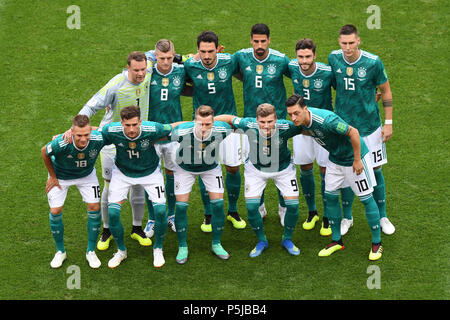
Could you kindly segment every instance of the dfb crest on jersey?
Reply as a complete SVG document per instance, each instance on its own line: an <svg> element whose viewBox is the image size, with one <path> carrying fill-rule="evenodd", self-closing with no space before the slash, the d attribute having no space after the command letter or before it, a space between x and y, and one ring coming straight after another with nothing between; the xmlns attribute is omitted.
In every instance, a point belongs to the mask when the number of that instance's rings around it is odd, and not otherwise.
<svg viewBox="0 0 450 320"><path fill-rule="evenodd" d="M140 96L141 94L141 90L142 89L138 88L136 90L136 96Z"/></svg>
<svg viewBox="0 0 450 320"><path fill-rule="evenodd" d="M173 81L173 85L176 87L179 87L181 85L181 81L179 77L177 76L175 76L172 81Z"/></svg>
<svg viewBox="0 0 450 320"><path fill-rule="evenodd" d="M323 84L323 80L321 79L315 79L314 82L314 86L317 90L318 89L322 88Z"/></svg>
<svg viewBox="0 0 450 320"><path fill-rule="evenodd" d="M305 88L309 88L309 86L310 84L308 79L303 79L302 84L303 82L303 87Z"/></svg>
<svg viewBox="0 0 450 320"><path fill-rule="evenodd" d="M346 72L346 73L348 76L352 76L353 74L353 68L351 67L347 67Z"/></svg>
<svg viewBox="0 0 450 320"><path fill-rule="evenodd" d="M98 153L99 152L95 149L94 149L90 151L89 154L89 158L92 159L96 157Z"/></svg>
<svg viewBox="0 0 450 320"><path fill-rule="evenodd" d="M223 80L224 79L226 79L227 75L227 71L223 68L218 71L219 78Z"/></svg>
<svg viewBox="0 0 450 320"><path fill-rule="evenodd" d="M78 153L77 158L81 160L85 158L85 154L83 153Z"/></svg>
<svg viewBox="0 0 450 320"><path fill-rule="evenodd" d="M276 73L276 65L272 64L270 65L269 65L267 70L269 74L273 75L274 74Z"/></svg>
<svg viewBox="0 0 450 320"><path fill-rule="evenodd" d="M136 147L136 143L134 142L130 142L129 145L130 150L131 149L135 149Z"/></svg>
<svg viewBox="0 0 450 320"><path fill-rule="evenodd" d="M209 81L213 81L214 79L214 72L210 72L207 74L207 78Z"/></svg>
<svg viewBox="0 0 450 320"><path fill-rule="evenodd" d="M366 69L363 67L359 67L357 73L358 77L363 78L366 76Z"/></svg>
<svg viewBox="0 0 450 320"><path fill-rule="evenodd" d="M169 85L169 79L167 78L163 78L162 80L162 84L165 88L166 87Z"/></svg>
<svg viewBox="0 0 450 320"><path fill-rule="evenodd" d="M150 144L149 140L145 139L146 140L142 140L141 143L141 147L142 149L146 149L148 148Z"/></svg>
<svg viewBox="0 0 450 320"><path fill-rule="evenodd" d="M264 69L263 66L264 65L257 65L256 67L256 71L258 74L262 74Z"/></svg>

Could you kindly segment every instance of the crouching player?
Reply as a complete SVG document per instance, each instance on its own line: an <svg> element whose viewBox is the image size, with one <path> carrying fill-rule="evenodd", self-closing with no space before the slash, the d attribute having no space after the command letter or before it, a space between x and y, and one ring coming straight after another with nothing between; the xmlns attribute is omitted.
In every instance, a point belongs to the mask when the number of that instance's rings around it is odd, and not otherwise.
<svg viewBox="0 0 450 320"><path fill-rule="evenodd" d="M91 268L98 268L101 264L95 252L96 242L99 234L101 219L99 202L100 198L100 189L94 165L99 154L104 145L104 141L101 132L91 130L89 118L84 115L78 115L73 118L71 131L72 139L71 143L65 141L63 135L58 136L42 148L41 153L44 163L48 171L48 179L46 185L46 191L50 208L49 221L50 227L56 246L57 251L50 264L52 268L60 268L67 256L64 241L63 206L70 186L76 186L82 196L83 201L87 204L88 218L87 224L88 238L88 244L86 254L86 258Z"/></svg>
<svg viewBox="0 0 450 320"><path fill-rule="evenodd" d="M372 195L375 180L370 160L369 151L359 134L358 130L349 125L333 112L324 109L308 108L301 95L295 94L286 100L287 111L295 125L302 128L302 133L311 136L329 152L329 161L326 168L325 185L326 215L329 219L332 230L332 242L317 254L322 257L330 255L336 251L344 249L340 229L342 215L339 203L339 193L340 189L350 186L355 194L359 197L365 208L366 217L372 232L372 245L369 255L369 260L377 260L381 258L383 249L381 244L380 217L378 207Z"/></svg>
<svg viewBox="0 0 450 320"><path fill-rule="evenodd" d="M299 216L299 190L296 175L296 169L291 160L291 153L287 145L288 139L300 133L301 129L295 126L290 120L277 120L275 106L265 103L258 106L256 113L256 118L241 118L230 115L219 115L214 119L227 122L236 129L243 130L248 137L250 148L248 157L245 162L245 194L248 219L258 239L256 246L250 253L250 257L258 257L269 245L264 230L263 220L259 212L260 200L269 179L273 179L286 204L286 213L282 222L284 229L281 245L292 255L300 255L300 250L292 242L291 238Z"/></svg>

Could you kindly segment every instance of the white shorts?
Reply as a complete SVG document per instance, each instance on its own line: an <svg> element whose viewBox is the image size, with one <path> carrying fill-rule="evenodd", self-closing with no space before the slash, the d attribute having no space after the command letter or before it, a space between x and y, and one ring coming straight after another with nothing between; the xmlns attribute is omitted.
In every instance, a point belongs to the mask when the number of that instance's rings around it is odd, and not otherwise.
<svg viewBox="0 0 450 320"><path fill-rule="evenodd" d="M238 133L232 132L220 143L219 148L220 163L221 163L227 166L235 167L241 165L243 162L244 157L243 156L241 138L242 134Z"/></svg>
<svg viewBox="0 0 450 320"><path fill-rule="evenodd" d="M103 147L100 153L100 158L102 166L102 176L104 180L109 180L110 182L112 175L112 170L114 166L115 159L116 153L116 149L114 145L108 145Z"/></svg>
<svg viewBox="0 0 450 320"><path fill-rule="evenodd" d="M164 168L173 171L175 170L176 162L176 153L179 146L178 142L175 141L173 142L161 144L156 144L154 145L156 152L160 158L164 161Z"/></svg>
<svg viewBox="0 0 450 320"><path fill-rule="evenodd" d="M349 185L357 197L367 195L373 192L373 188L376 184L376 182L370 159L370 153L367 153L362 160L364 167L364 169L362 173L358 175L354 172L352 166L341 166L329 161L326 168L325 181L325 191L336 191L342 188L349 187Z"/></svg>
<svg viewBox="0 0 450 320"><path fill-rule="evenodd" d="M263 172L255 168L253 164L249 161L247 161L244 166L245 192L245 198L254 198L261 197L269 179L273 179L276 186L283 197L299 197L299 190L296 173L296 167L291 163L288 167L281 171L277 172Z"/></svg>
<svg viewBox="0 0 450 320"><path fill-rule="evenodd" d="M293 137L293 144L294 164L299 165L303 165L312 164L316 160L317 164L322 167L326 167L328 162L329 152L324 148L317 143L313 137L300 134Z"/></svg>
<svg viewBox="0 0 450 320"><path fill-rule="evenodd" d="M160 167L156 168L154 172L147 176L135 178L126 176L114 165L112 173L112 177L109 188L108 195L108 203L117 203L123 200L126 200L129 191L132 186L140 185L144 188L148 195L149 200L155 203L161 204L165 204L166 200L165 199L164 179Z"/></svg>
<svg viewBox="0 0 450 320"><path fill-rule="evenodd" d="M48 193L47 195L50 208L56 208L61 207L64 205L67 194L69 187L75 185L78 189L85 203L99 203L101 195L99 184L96 174L95 168L88 176L81 178L76 179L66 180L59 179L59 183L62 189L62 190L57 187L53 187Z"/></svg>
<svg viewBox="0 0 450 320"><path fill-rule="evenodd" d="M200 176L208 192L217 193L224 193L224 186L221 166L217 165L214 169L209 170L200 172L192 172L185 170L177 165L177 166L174 172L174 191L175 195L181 195L190 193L195 182L197 176Z"/></svg>
<svg viewBox="0 0 450 320"><path fill-rule="evenodd" d="M371 134L367 136L362 138L369 150L371 160L373 167L378 167L382 165L387 163L387 156L385 143L382 142L381 127L379 127L376 131Z"/></svg>

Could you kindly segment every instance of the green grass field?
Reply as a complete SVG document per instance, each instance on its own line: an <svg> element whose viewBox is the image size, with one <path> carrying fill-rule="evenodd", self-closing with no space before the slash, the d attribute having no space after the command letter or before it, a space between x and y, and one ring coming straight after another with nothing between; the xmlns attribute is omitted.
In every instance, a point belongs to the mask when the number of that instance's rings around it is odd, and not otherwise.
<svg viewBox="0 0 450 320"><path fill-rule="evenodd" d="M30 299L165 299L239 300L368 299L450 299L449 205L450 173L448 90L449 50L449 3L445 1L390 1L377 1L381 14L381 29L368 29L365 21L372 15L365 10L375 1L216 1L182 1L170 2L148 1L48 1L0 0L0 60L3 79L0 89L1 196L0 273L0 300ZM69 128L71 119L96 92L124 67L128 53L134 50L148 51L160 37L171 39L179 53L196 52L196 35L207 29L215 30L226 51L231 53L250 46L250 27L259 21L268 24L271 30L271 47L294 58L296 41L310 36L318 46L317 61L327 62L329 51L338 48L338 30L343 24L354 23L360 31L362 49L380 55L390 79L394 102L394 135L387 145L389 162L383 169L386 180L388 216L398 229L394 235L381 237L385 250L381 261L369 262L370 232L361 203L355 198L354 211L355 225L344 238L346 249L327 258L319 258L317 254L330 240L319 235L319 227L307 232L300 227L307 214L306 202L300 197L300 217L293 239L303 252L297 257L290 256L280 245L282 232L277 213L277 196L272 182L266 194L268 214L264 225L271 246L260 258L250 259L247 255L257 241L251 229L235 230L228 221L221 241L231 255L230 261L221 261L210 253L210 235L201 232L202 205L196 184L190 200L188 241L190 246L190 261L181 267L175 261L178 246L176 235L168 230L165 243L166 266L158 271L153 266L152 248L141 247L127 236L128 259L114 271L107 268L107 262L116 250L115 244L107 252L97 252L103 266L97 270L90 269L85 259L87 214L78 192L75 188L69 192L64 209L65 241L68 257L62 268L54 270L48 265L56 249L49 229L47 197L44 190L47 173L40 155L40 148L56 134ZM71 15L65 11L72 4L78 5L81 13L81 28L70 30L65 23ZM368 289L371 266L379 267L380 289ZM70 266L80 267L80 289L70 289ZM242 116L242 84L233 80L238 112ZM132 227L130 206L126 204L121 215L126 232ZM190 120L193 100L183 97L184 120ZM242 188L239 209L242 216L247 218ZM316 183L318 210L322 213L319 183ZM292 90L291 80L285 79L288 95ZM99 124L102 112L93 117L93 124Z"/></svg>

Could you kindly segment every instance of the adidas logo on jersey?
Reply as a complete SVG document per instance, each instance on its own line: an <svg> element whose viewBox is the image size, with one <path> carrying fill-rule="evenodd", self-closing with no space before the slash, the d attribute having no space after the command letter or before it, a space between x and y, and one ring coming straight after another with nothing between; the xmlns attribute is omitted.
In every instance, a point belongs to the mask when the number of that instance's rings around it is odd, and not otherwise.
<svg viewBox="0 0 450 320"><path fill-rule="evenodd" d="M203 79L202 75L200 74L195 78L199 79Z"/></svg>

